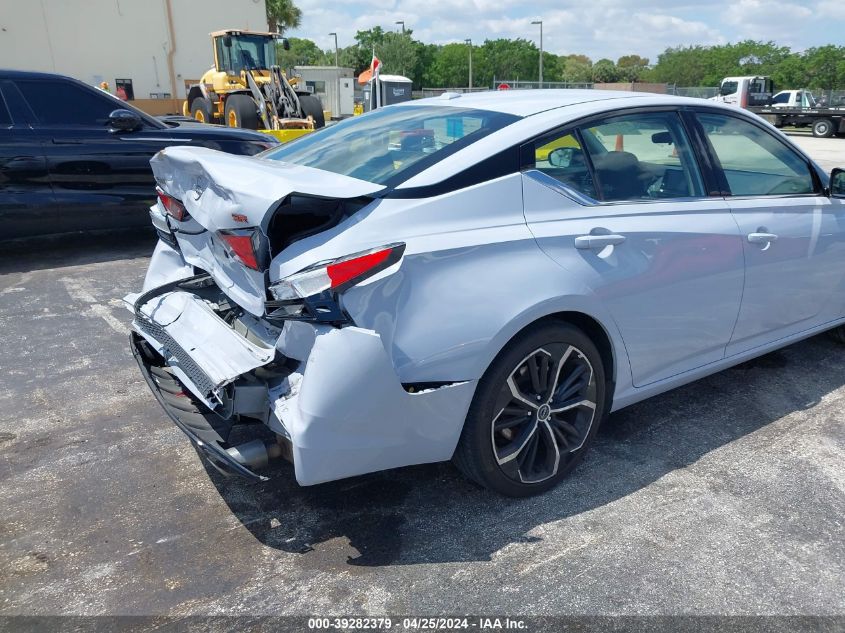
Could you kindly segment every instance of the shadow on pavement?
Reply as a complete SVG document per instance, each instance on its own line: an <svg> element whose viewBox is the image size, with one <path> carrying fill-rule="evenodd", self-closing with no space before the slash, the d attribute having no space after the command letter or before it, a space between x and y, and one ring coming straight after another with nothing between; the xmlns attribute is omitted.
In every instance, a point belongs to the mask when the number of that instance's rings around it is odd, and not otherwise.
<svg viewBox="0 0 845 633"><path fill-rule="evenodd" d="M300 559L302 566L331 569L345 560L351 566L367 566L489 560L494 553L511 543L539 540L527 535L533 528L610 504L649 485L670 472L692 464L704 456L791 413L811 408L826 394L845 384L841 369L842 348L821 335L615 413L606 420L584 462L556 489L533 499L504 499L468 483L450 464L415 466L302 489L295 483L292 465L283 462L270 470L271 481L259 485L222 476L209 466L205 468L233 513L262 544L288 552L307 554Z"/></svg>
<svg viewBox="0 0 845 633"><path fill-rule="evenodd" d="M0 275L60 268L140 257L147 257L151 255L158 239L152 227L144 227L117 231L63 234L59 236L39 237L0 242Z"/></svg>

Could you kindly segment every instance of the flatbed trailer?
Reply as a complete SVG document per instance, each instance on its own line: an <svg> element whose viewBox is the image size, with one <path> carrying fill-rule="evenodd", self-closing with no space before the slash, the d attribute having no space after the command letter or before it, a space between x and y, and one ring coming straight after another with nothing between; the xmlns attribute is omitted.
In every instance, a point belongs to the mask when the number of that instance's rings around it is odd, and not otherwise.
<svg viewBox="0 0 845 633"><path fill-rule="evenodd" d="M748 106L748 110L760 116L778 128L786 126L811 126L814 137L828 137L838 134L845 135L845 108L788 108L768 106Z"/></svg>

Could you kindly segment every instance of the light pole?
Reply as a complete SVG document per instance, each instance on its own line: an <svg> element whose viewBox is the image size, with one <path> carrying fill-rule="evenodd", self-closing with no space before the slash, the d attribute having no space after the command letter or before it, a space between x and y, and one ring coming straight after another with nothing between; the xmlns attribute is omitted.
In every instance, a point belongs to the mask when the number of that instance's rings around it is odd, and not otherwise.
<svg viewBox="0 0 845 633"><path fill-rule="evenodd" d="M542 89L543 75L543 20L537 20L530 23L535 25L539 24L540 28L540 47L539 70L539 80L540 86Z"/></svg>
<svg viewBox="0 0 845 633"><path fill-rule="evenodd" d="M335 60L335 68L339 67L339 61L338 46L337 33L335 32L331 32L333 33L329 33L329 35L334 37Z"/></svg>
<svg viewBox="0 0 845 633"><path fill-rule="evenodd" d="M405 32L405 22L403 21L396 21L395 24L400 25L401 25L403 35Z"/></svg>
<svg viewBox="0 0 845 633"><path fill-rule="evenodd" d="M473 83L472 68L472 41L468 37L465 41L469 48L469 90L471 93Z"/></svg>

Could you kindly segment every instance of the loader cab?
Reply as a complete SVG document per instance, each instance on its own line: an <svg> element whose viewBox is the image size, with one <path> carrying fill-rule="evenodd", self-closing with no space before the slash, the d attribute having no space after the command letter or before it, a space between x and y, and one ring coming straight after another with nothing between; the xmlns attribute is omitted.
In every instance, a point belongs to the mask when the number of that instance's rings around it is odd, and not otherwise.
<svg viewBox="0 0 845 633"><path fill-rule="evenodd" d="M285 49L289 48L288 40L272 33L263 33L228 30L212 33L216 70L231 75L239 75L246 70L268 70L271 66L276 65L276 43L280 41Z"/></svg>

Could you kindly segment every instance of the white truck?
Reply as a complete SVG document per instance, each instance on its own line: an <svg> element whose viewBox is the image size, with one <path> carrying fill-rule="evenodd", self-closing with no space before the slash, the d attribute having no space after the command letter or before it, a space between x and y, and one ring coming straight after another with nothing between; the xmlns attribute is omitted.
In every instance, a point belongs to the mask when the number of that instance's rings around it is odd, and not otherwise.
<svg viewBox="0 0 845 633"><path fill-rule="evenodd" d="M813 95L810 91L802 89L803 90L782 90L773 96L771 102L771 106L778 108L816 108L817 102Z"/></svg>
<svg viewBox="0 0 845 633"><path fill-rule="evenodd" d="M838 134L845 134L845 108L820 107L811 93L807 90L784 90L773 95L773 84L771 78L766 76L744 76L740 77L726 77L721 81L718 94L712 100L748 109L777 127L792 126L801 127L810 126L815 137L828 137Z"/></svg>
<svg viewBox="0 0 845 633"><path fill-rule="evenodd" d="M769 105L773 92L773 83L770 77L764 76L739 76L737 77L726 77L721 81L718 94L710 99L712 100L745 108L758 105Z"/></svg>

